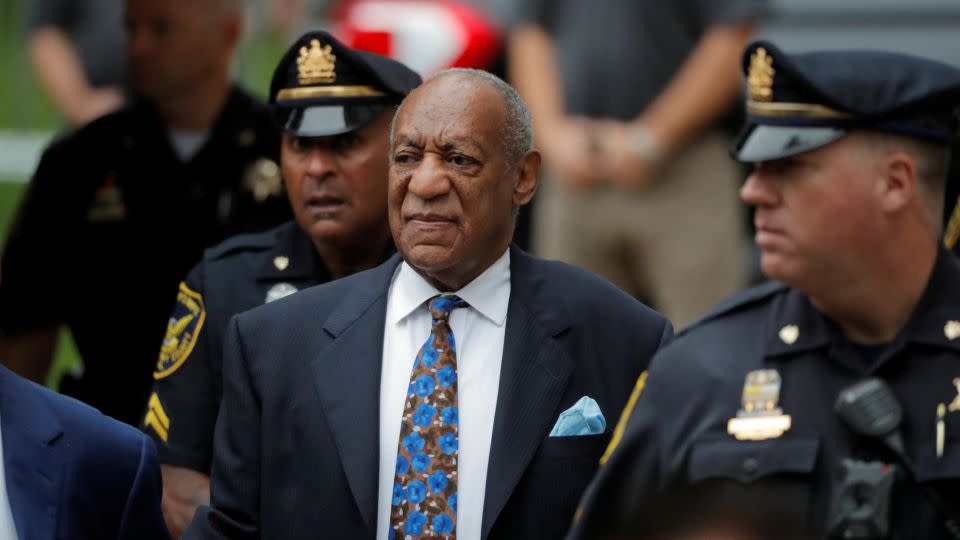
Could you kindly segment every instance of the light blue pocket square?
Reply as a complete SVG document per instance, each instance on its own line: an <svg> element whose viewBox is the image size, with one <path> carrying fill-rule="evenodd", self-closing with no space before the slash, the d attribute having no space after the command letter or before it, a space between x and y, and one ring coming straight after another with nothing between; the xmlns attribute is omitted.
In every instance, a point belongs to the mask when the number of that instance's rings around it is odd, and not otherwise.
<svg viewBox="0 0 960 540"><path fill-rule="evenodd" d="M606 427L606 422L599 406L594 399L584 395L569 409L561 413L555 425L550 433L550 437L594 435L603 433Z"/></svg>

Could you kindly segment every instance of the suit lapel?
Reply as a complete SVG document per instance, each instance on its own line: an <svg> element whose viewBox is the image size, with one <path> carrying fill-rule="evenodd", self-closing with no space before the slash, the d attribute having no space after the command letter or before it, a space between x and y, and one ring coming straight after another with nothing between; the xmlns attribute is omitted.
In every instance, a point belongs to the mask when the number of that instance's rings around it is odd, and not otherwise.
<svg viewBox="0 0 960 540"><path fill-rule="evenodd" d="M346 476L356 503L372 535L375 531L378 495L380 382L387 297L390 282L400 257L394 257L382 265L361 276L353 290L343 298L324 323L323 328L332 338L313 360L313 370L324 412L337 446Z"/></svg>
<svg viewBox="0 0 960 540"><path fill-rule="evenodd" d="M566 350L555 337L569 327L559 298L545 298L543 291L543 277L533 258L511 247L511 295L509 303L499 389L488 468L484 502L481 538L487 538L491 529L543 439L548 433L558 413L557 409L573 367L572 361Z"/></svg>
<svg viewBox="0 0 960 540"><path fill-rule="evenodd" d="M5 478L7 492L19 540L45 540L54 537L57 521L57 506L63 464L57 444L64 433L57 419L50 410L50 406L39 395L40 390L21 380L4 368L0 368L0 427L2 431Z"/></svg>

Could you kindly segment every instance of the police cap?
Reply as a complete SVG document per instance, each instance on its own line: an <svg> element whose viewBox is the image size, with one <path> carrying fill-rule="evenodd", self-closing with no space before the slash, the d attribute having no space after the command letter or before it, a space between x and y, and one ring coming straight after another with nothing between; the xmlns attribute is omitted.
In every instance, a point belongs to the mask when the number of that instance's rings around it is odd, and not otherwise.
<svg viewBox="0 0 960 540"><path fill-rule="evenodd" d="M785 54L770 42L756 41L748 46L743 57L743 68L749 88L746 104L746 126L732 150L733 158L743 162L756 162L776 159L815 149L842 137L848 131L862 129L894 133L948 144L957 132L957 110L960 105L960 70L939 62L898 53L875 51L824 51L801 54Z"/></svg>
<svg viewBox="0 0 960 540"><path fill-rule="evenodd" d="M269 101L283 130L301 136L323 136L340 134L354 130L379 116L398 103L422 81L419 75L401 63L386 57L368 52L350 49L324 31L313 31L303 35L293 44L280 60L272 76Z"/></svg>

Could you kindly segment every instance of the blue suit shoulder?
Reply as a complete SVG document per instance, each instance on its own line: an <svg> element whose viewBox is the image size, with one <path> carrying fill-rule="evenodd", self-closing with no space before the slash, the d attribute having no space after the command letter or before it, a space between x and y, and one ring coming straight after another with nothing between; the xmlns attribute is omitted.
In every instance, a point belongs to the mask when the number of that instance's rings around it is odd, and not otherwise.
<svg viewBox="0 0 960 540"><path fill-rule="evenodd" d="M659 343L664 343L673 336L673 325L662 315L602 278L586 270L566 263L524 255L533 269L540 268L539 275L543 276L542 283L534 283L540 290L538 296L562 305L572 319L586 326L607 328L616 332L629 333L646 340L650 334L641 330L656 331Z"/></svg>
<svg viewBox="0 0 960 540"><path fill-rule="evenodd" d="M50 483L30 484L29 490L40 493L48 489L50 501L56 501L56 523L61 535L72 538L168 539L160 505L162 490L159 465L152 442L141 432L71 398L60 395L17 376L5 368L0 368L0 382L4 387L3 430L18 434L16 438L4 441L4 456L22 465L32 463L40 470L55 472ZM27 503L15 481L11 489L11 500L18 519L41 531L48 526L50 517L40 507Z"/></svg>
<svg viewBox="0 0 960 540"><path fill-rule="evenodd" d="M75 453L94 458L99 462L105 457L120 458L135 458L136 461L128 462L123 460L111 462L111 467L118 467L124 464L132 464L138 466L145 443L150 444L145 435L137 429L105 415L96 409L70 397L59 394L39 385L19 378L20 383L32 386L27 391L33 392L48 404L53 414L60 420L65 435L70 441L70 448ZM135 473L137 469L133 469L130 473Z"/></svg>
<svg viewBox="0 0 960 540"><path fill-rule="evenodd" d="M594 306L612 308L627 308L657 318L664 318L661 314L637 300L605 279L582 268L563 262L538 258L529 256L533 264L541 266L547 278L546 287L549 292L565 298L567 303L572 306L581 307Z"/></svg>

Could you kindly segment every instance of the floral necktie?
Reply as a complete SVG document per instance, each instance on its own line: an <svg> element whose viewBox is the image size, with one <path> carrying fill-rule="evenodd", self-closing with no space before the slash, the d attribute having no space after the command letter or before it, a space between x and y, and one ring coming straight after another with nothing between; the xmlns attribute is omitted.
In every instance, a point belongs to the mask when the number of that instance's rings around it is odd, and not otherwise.
<svg viewBox="0 0 960 540"><path fill-rule="evenodd" d="M389 539L416 539L429 537L451 539L456 538L458 431L457 371L455 340L449 324L449 314L454 309L468 305L457 296L437 296L430 299L429 306L432 317L431 334L418 352L412 373L402 419L392 498Z"/></svg>

